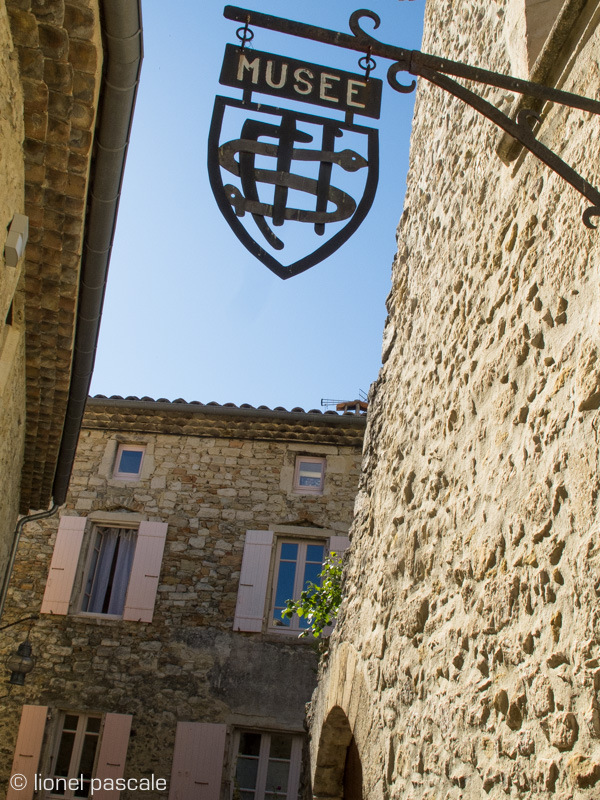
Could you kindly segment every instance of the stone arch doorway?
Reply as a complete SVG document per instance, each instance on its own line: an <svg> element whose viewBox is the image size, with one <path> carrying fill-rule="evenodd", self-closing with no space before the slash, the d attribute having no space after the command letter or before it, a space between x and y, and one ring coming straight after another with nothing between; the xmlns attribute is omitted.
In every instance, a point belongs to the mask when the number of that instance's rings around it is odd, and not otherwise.
<svg viewBox="0 0 600 800"><path fill-rule="evenodd" d="M313 800L363 800L363 788L362 767L359 750L353 735L347 716L339 706L334 706L329 713L321 729L313 783Z"/></svg>

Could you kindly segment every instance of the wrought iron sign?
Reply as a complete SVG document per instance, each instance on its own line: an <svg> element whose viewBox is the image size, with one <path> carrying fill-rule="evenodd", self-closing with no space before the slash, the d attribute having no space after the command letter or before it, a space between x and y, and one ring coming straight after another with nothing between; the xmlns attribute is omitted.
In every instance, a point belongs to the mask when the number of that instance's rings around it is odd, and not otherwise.
<svg viewBox="0 0 600 800"><path fill-rule="evenodd" d="M316 265L340 247L358 228L372 204L378 180L378 130L354 123L354 115L379 119L383 83L371 76L375 55L393 61L386 76L391 87L402 94L414 91L417 83L401 84L396 76L403 71L423 78L459 98L490 119L580 192L592 204L582 213L585 226L595 228L590 219L600 216L600 192L536 138L536 125L541 118L534 108L523 108L513 120L481 96L453 80L449 75L513 91L543 102L551 102L600 114L600 101L468 65L379 42L361 27L361 21L368 18L377 29L380 19L372 10L356 10L349 19L351 35L227 5L223 16L244 25L236 31L241 45L227 45L219 83L242 90L242 100L217 96L209 135L208 162L210 182L220 209L243 245L283 280ZM365 73L355 74L245 47L253 36L250 25L358 51L364 57L358 63ZM305 234L290 243L301 253L297 259L286 267L264 248L265 241L276 252L287 246L273 228L279 229L287 222L303 223L318 237L326 237L309 254L302 252ZM307 103L344 113L344 121L252 102L254 92ZM347 192L336 186L343 178L351 182ZM312 208L306 208L305 195L311 198ZM235 138L221 142L233 130ZM273 188L267 196L262 184Z"/></svg>

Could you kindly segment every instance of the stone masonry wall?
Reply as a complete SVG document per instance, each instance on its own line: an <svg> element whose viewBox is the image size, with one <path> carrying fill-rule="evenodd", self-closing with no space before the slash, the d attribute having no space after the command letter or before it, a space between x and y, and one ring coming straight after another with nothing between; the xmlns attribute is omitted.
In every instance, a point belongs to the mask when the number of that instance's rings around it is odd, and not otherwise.
<svg viewBox="0 0 600 800"><path fill-rule="evenodd" d="M600 796L600 678L598 425L600 421L599 234L580 223L588 202L529 153L506 168L495 155L499 134L492 124L457 100L422 82L418 91L407 198L400 225L383 348L384 365L372 392L362 483L346 573L347 596L312 710L312 767L314 796L339 797L343 765L331 734L342 713L355 738L362 763L363 797L401 800L535 798L573 800ZM505 18L524 4L498 0L428 0L424 51L510 74ZM600 180L600 121L590 114L556 106L548 111L538 136L598 187ZM597 5L590 2L567 47L574 60L561 88L598 99L600 38L592 15ZM478 87L494 103L510 109L509 93Z"/></svg>
<svg viewBox="0 0 600 800"><path fill-rule="evenodd" d="M100 511L169 523L153 622L148 624L73 615L62 617L44 615L33 625L31 639L38 662L23 689L15 689L5 703L0 716L0 785L4 785L11 766L21 707L23 703L48 704L51 708L133 714L134 736L130 739L126 776L170 777L176 721L200 721L303 731L304 707L315 685L317 656L312 644L285 635L232 632L246 529L323 528L343 535L349 528L360 466L360 445L321 445L311 441L258 441L172 434L165 420L162 434L155 416L150 432L135 423L135 413L121 409L136 432L122 433L106 415L102 429L85 427L82 431L67 506L60 513L81 516ZM40 609L58 523L54 518L25 527L5 615L7 622ZM328 457L324 495L300 495L290 492L295 458L298 453ZM124 481L111 478L118 441L147 445L140 481ZM9 629L0 658L24 638L25 625ZM354 435L363 438L360 421ZM181 405L171 410L180 417Z"/></svg>
<svg viewBox="0 0 600 800"><path fill-rule="evenodd" d="M2 0L8 10L24 101L24 128L20 140L19 164L25 168L25 212L29 218L29 239L25 255L23 290L25 294L27 394L25 456L22 478L21 513L26 514L31 509L45 509L49 503L63 427L70 384L73 341L76 318L83 236L94 134L101 82L103 59L98 0Z"/></svg>
<svg viewBox="0 0 600 800"><path fill-rule="evenodd" d="M18 69L17 57L14 47L5 5L0 2L0 255L0 485L2 489L2 501L0 505L0 571L2 575L18 513L20 476L23 457L24 435L24 391L25 367L22 337L22 297L15 297L22 267L22 261L15 269L4 264L4 246L9 225L15 213L23 213L24 195L24 168L22 146L24 132L23 121L23 97ZM8 314L14 298L12 325Z"/></svg>

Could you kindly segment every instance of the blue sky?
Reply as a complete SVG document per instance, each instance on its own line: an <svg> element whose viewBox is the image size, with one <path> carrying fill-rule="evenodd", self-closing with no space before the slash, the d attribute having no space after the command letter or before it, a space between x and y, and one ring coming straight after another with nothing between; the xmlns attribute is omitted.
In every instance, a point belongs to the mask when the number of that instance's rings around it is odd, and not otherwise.
<svg viewBox="0 0 600 800"><path fill-rule="evenodd" d="M378 191L369 215L351 239L332 256L301 275L282 281L253 257L236 238L218 209L209 185L206 164L207 139L215 94L239 98L238 90L218 85L225 44L236 41L236 24L222 18L223 3L212 0L143 0L144 60L108 282L92 393L146 396L287 407L319 408L321 398L353 399L377 377L397 225L402 209L414 95L394 94L385 81L388 63L380 62L374 75L385 82L380 121L355 118L356 122L380 129L380 177ZM347 0L305 0L301 4L283 0L255 0L244 7L349 33L348 17L359 6ZM255 28L254 48L359 73L356 53ZM379 14L383 23L374 34L382 41L419 49L424 0L372 0L368 7ZM303 111L326 117L327 111L305 104ZM261 96L261 100L285 106L287 102Z"/></svg>

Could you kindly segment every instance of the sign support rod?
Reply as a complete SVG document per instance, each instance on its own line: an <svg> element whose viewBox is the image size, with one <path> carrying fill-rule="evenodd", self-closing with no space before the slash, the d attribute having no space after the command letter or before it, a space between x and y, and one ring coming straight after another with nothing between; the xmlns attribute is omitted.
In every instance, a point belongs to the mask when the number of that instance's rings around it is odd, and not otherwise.
<svg viewBox="0 0 600 800"><path fill-rule="evenodd" d="M593 204L583 212L583 223L590 228L596 228L591 222L591 217L600 217L600 193L556 154L536 139L532 124L541 119L533 109L521 109L515 121L483 98L447 77L449 75L523 94L544 101L556 103L600 115L600 102L595 100L521 79L413 50L408 50L378 41L361 28L361 19L370 19L375 30L380 24L379 16L370 10L357 10L350 16L349 25L352 35L232 6L225 6L224 17L231 20L363 53L394 61L388 71L388 82L394 90L404 93L412 92L416 86L415 81L406 86L399 83L396 77L402 71L424 78L470 105L520 142L524 147L568 182Z"/></svg>

